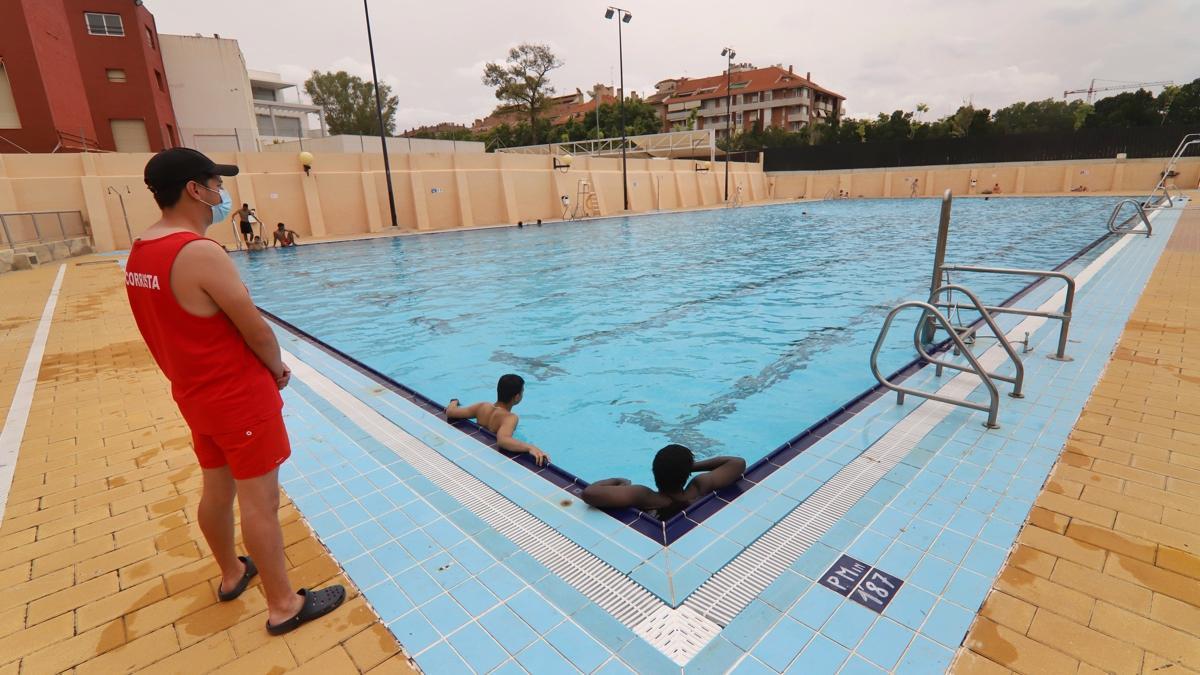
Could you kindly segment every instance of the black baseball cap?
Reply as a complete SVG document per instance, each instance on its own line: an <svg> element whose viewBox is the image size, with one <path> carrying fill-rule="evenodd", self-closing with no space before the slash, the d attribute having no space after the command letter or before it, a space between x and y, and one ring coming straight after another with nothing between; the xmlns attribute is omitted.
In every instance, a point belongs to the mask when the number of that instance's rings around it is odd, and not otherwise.
<svg viewBox="0 0 1200 675"><path fill-rule="evenodd" d="M193 149L179 147L161 151L149 160L144 171L144 179L147 186L153 191L157 188L163 188L182 184L194 180L202 180L214 175L225 176L236 176L240 169L235 165L217 164L201 152Z"/></svg>

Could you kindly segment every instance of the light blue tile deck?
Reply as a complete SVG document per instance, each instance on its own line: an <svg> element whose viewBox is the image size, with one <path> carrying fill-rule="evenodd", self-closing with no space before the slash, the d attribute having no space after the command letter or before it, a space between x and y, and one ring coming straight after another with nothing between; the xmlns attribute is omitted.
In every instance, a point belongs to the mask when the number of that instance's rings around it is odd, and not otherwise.
<svg viewBox="0 0 1200 675"><path fill-rule="evenodd" d="M1026 399L1003 399L999 430L983 431L979 414L956 409L786 572L693 659L683 672L934 672L947 667L1099 374L1172 229L1177 213L1165 212L1156 219L1154 238L1133 240L1079 292L1072 326L1071 363L1045 360L1055 341L1057 325L1046 325L1031 337L1035 352L1026 357ZM682 669L617 622L367 434L315 392L298 381L284 394L295 453L280 474L288 493L384 621L427 672L678 672ZM550 504L562 491L371 382L307 343L281 333L283 345L389 419L559 531L673 605L681 601L915 406L897 406L892 396L881 399L664 552L662 547L576 501L568 507ZM813 583L838 555L846 551L906 582L881 617ZM930 368L909 380L916 386L938 386ZM1036 290L1023 304L1037 304L1055 289Z"/></svg>

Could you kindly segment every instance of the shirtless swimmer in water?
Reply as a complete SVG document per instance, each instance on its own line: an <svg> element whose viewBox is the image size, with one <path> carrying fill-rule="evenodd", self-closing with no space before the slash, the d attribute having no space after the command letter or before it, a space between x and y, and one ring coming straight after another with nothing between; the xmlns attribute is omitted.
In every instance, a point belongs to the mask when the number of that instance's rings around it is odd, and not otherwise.
<svg viewBox="0 0 1200 675"><path fill-rule="evenodd" d="M540 467L550 461L550 457L534 445L517 440L513 436L519 420L518 416L511 409L523 399L524 379L514 374L505 374L499 380L497 386L497 399L495 403L481 402L465 407L460 406L458 399L452 399L446 410L447 419L475 419L479 425L495 434L500 448L510 452L530 454Z"/></svg>

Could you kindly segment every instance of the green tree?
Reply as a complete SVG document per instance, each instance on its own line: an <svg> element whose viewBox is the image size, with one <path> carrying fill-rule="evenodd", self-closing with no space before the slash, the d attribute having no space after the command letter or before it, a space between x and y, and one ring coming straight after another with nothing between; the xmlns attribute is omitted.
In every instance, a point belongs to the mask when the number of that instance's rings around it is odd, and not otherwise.
<svg viewBox="0 0 1200 675"><path fill-rule="evenodd" d="M557 138L566 132L568 140L573 141L602 138L612 138L621 136L620 109L618 102L600 104L599 113L599 127L597 127L597 115L594 110L586 113L579 113L557 128L551 136ZM662 121L658 111L654 106L640 99L630 98L625 101L626 135L638 135L660 133L662 129Z"/></svg>
<svg viewBox="0 0 1200 675"><path fill-rule="evenodd" d="M1164 123L1169 124L1200 124L1200 77L1187 84L1178 87L1174 87L1170 93L1166 91L1160 95L1161 107L1166 111Z"/></svg>
<svg viewBox="0 0 1200 675"><path fill-rule="evenodd" d="M912 117L913 113L900 110L896 110L889 115L880 112L877 118L865 127L865 138L866 142L887 141L899 141L911 139L913 131Z"/></svg>
<svg viewBox="0 0 1200 675"><path fill-rule="evenodd" d="M527 117L532 136L531 145L538 142L539 117L548 107L555 90L549 81L549 72L565 65L546 45L523 43L509 50L505 65L487 62L481 82L495 89L496 98L506 104L514 106Z"/></svg>
<svg viewBox="0 0 1200 675"><path fill-rule="evenodd" d="M1159 125L1163 122L1159 101L1146 89L1140 89L1134 92L1125 92L1098 100L1095 104L1092 114L1088 116L1085 125L1090 128L1126 128Z"/></svg>
<svg viewBox="0 0 1200 675"><path fill-rule="evenodd" d="M1071 132L1080 126L1091 110L1091 106L1080 99L1069 102L1050 99L1040 101L1017 102L996 111L993 115L994 130L1000 133L1030 133Z"/></svg>
<svg viewBox="0 0 1200 675"><path fill-rule="evenodd" d="M347 134L376 135L380 133L374 86L360 77L351 75L344 71L324 72L314 70L304 84L304 89L315 105L319 105L324 109L325 121L330 135ZM382 101L386 134L395 134L395 118L399 99L392 94L389 85L381 83L379 92Z"/></svg>

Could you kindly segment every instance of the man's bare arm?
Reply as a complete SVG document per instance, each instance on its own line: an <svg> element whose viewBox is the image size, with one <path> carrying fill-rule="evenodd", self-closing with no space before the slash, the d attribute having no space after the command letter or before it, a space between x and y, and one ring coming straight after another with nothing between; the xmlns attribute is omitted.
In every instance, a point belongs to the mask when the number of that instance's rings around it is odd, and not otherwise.
<svg viewBox="0 0 1200 675"><path fill-rule="evenodd" d="M216 243L200 241L184 247L180 252L178 262L183 261L193 270L200 287L233 323L247 344L278 382L286 376L286 369L282 361L280 348L274 333L254 304L248 291L242 282L235 266L225 251Z"/></svg>
<svg viewBox="0 0 1200 675"><path fill-rule="evenodd" d="M479 409L480 403L472 404L474 405L464 407L459 405L458 399L452 399L446 409L446 416L450 419L470 419L476 417Z"/></svg>
<svg viewBox="0 0 1200 675"><path fill-rule="evenodd" d="M692 471L706 471L694 479L693 483L702 494L721 489L737 481L744 473L746 466L745 460L739 457L715 457L695 463Z"/></svg>
<svg viewBox="0 0 1200 675"><path fill-rule="evenodd" d="M504 420L496 434L499 447L510 452L527 453L532 455L539 467L549 461L549 456L534 445L517 440L513 436L519 419L517 415L510 413Z"/></svg>
<svg viewBox="0 0 1200 675"><path fill-rule="evenodd" d="M658 508L666 504L658 502L667 500L656 499L657 495L648 487L640 485L633 485L624 479L606 479L591 484L583 490L581 497L585 503L598 508L613 508L634 507L644 509Z"/></svg>

